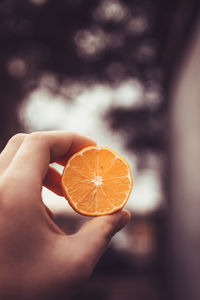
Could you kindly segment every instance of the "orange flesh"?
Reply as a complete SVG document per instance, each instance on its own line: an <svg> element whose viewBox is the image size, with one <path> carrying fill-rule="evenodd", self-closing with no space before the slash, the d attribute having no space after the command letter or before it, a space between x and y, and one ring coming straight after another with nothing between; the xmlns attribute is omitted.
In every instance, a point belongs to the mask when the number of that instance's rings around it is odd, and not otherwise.
<svg viewBox="0 0 200 300"><path fill-rule="evenodd" d="M92 146L83 149L70 158L63 172L62 179L62 186L64 194L71 206L80 214L91 216L103 215L112 213L122 208L126 204L132 188L132 179L130 167L126 161L119 155L109 148Z"/></svg>

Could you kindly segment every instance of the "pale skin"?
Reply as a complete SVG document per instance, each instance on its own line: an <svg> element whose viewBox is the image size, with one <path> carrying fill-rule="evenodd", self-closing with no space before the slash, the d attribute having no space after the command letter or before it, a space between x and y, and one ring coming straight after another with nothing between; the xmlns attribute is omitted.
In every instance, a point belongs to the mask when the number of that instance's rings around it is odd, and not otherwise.
<svg viewBox="0 0 200 300"><path fill-rule="evenodd" d="M108 245L113 235L124 227L130 219L130 212L123 210L111 215L96 217L86 222L78 232L72 235L66 235L56 226L42 201L41 192L43 185L58 195L62 195L60 184L60 173L48 165L55 161L63 166L71 155L84 147L97 144L92 139L78 134L61 131L56 132L37 132L30 134L18 134L11 138L0 155L0 299L30 300L37 299L47 300L54 299L69 299L82 285L91 274L96 264Z"/></svg>

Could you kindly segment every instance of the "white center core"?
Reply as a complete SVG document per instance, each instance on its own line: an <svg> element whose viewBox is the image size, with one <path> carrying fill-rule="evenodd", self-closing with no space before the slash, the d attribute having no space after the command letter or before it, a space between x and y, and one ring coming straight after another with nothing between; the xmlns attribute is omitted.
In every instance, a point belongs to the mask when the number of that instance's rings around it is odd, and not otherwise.
<svg viewBox="0 0 200 300"><path fill-rule="evenodd" d="M102 178L99 176L97 176L91 181L97 186L102 184Z"/></svg>

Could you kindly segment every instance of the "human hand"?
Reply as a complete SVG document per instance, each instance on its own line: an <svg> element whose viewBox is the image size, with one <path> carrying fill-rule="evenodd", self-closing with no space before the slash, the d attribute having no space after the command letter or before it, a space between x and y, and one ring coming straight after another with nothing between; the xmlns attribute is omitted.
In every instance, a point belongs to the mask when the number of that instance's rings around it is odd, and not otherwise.
<svg viewBox="0 0 200 300"><path fill-rule="evenodd" d="M39 132L31 134L19 134L11 138L5 148L0 155L0 299L30 300L35 299L47 300L52 299L68 299L82 284L90 275L100 257L105 250L113 235L127 224L130 218L130 214L125 209L112 215L96 217L85 223L77 233L68 236L61 231L53 221L46 207L42 202L41 191L43 185L59 195L62 195L60 184L61 174L48 164L55 162L64 165L67 159L74 153L86 146L95 145L94 141L87 137L76 134L57 131L59 132Z"/></svg>

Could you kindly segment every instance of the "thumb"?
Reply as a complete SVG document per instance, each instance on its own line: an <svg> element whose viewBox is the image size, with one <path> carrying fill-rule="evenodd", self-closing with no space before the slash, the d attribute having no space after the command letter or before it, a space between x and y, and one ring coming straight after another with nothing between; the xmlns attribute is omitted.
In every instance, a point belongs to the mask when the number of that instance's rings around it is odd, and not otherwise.
<svg viewBox="0 0 200 300"><path fill-rule="evenodd" d="M91 269L95 266L100 257L103 253L108 245L112 237L128 223L130 219L131 214L126 210L121 210L116 213L109 215L96 217L92 219L83 225L79 231L75 234L77 241L80 246L81 251L84 258L89 260L91 264Z"/></svg>

